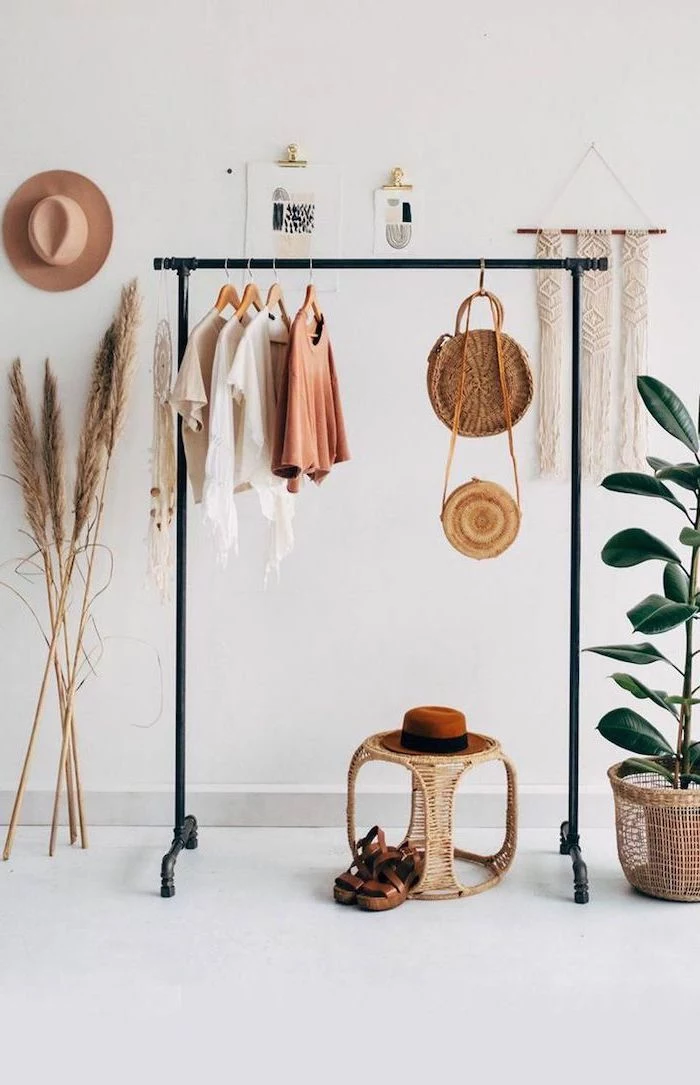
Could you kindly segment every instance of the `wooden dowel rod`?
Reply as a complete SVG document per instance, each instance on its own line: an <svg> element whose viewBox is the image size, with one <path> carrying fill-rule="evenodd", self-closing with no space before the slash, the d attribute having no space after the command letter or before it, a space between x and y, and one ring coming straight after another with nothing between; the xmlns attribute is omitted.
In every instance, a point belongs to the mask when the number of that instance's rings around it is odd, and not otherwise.
<svg viewBox="0 0 700 1085"><path fill-rule="evenodd" d="M557 229L553 227L543 228L530 227L526 228L517 228L516 233L522 235L535 235L542 232L545 229ZM564 235L576 235L582 231L577 228L563 228L556 231ZM665 235L667 232L666 228L648 228L645 232L650 235ZM614 228L608 231L613 235L624 235L630 231L623 228ZM629 228L632 229L644 229L642 228Z"/></svg>

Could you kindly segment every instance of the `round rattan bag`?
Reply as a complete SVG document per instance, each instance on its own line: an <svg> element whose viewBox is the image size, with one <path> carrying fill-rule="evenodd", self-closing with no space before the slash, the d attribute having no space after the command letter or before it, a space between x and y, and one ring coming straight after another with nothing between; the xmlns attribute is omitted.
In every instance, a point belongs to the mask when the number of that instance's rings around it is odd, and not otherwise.
<svg viewBox="0 0 700 1085"><path fill-rule="evenodd" d="M506 378L505 353L501 328L503 316L502 306L498 298L487 292L480 285L480 290L466 299L458 315L458 325L463 311L466 307L466 331L460 338L462 351L455 389L450 445L445 471L441 516L443 530L450 544L462 554L477 559L494 558L504 552L512 543L518 534L521 520L519 480L513 440L511 404ZM472 303L477 296L486 296L490 304L494 325L495 369L500 406L507 435L516 495L515 499L500 484L475 479L458 487L448 495L449 481L463 409L469 376L470 356L470 339L469 322ZM494 402L490 417L494 419L496 412Z"/></svg>
<svg viewBox="0 0 700 1085"><path fill-rule="evenodd" d="M441 515L444 532L450 544L462 554L477 559L495 558L510 546L518 534L521 516L520 510L515 500L503 487L496 483L475 479L455 489L446 500Z"/></svg>
<svg viewBox="0 0 700 1085"><path fill-rule="evenodd" d="M499 370L496 333L493 329L459 330L467 304L466 300L457 313L454 335L442 335L431 351L428 359L427 384L430 401L437 416L448 428L452 428L463 365L465 342L467 369L458 432L460 436L480 437L504 433L507 427ZM527 411L533 396L533 378L526 352L514 339L501 331L500 336L503 366L511 411L511 425L515 425ZM494 297L499 314L499 324L503 323L503 310L499 299Z"/></svg>

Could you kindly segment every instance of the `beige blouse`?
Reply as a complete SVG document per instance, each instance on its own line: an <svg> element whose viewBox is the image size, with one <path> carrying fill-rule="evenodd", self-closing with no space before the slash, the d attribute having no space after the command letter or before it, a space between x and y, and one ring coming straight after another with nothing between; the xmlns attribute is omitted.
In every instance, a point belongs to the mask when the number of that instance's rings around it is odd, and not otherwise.
<svg viewBox="0 0 700 1085"><path fill-rule="evenodd" d="M319 336L315 326L309 328L304 312L299 312L292 324L287 362L280 387L276 413L272 466L275 474L288 480L288 491L298 493L304 473L318 485L328 475L333 465L350 459L334 361L325 320Z"/></svg>
<svg viewBox="0 0 700 1085"><path fill-rule="evenodd" d="M200 503L202 499L205 475L205 468L209 439L209 407L211 396L212 371L218 337L227 322L213 307L191 331L186 348L170 398L171 405L183 418L183 438L188 472L195 502Z"/></svg>

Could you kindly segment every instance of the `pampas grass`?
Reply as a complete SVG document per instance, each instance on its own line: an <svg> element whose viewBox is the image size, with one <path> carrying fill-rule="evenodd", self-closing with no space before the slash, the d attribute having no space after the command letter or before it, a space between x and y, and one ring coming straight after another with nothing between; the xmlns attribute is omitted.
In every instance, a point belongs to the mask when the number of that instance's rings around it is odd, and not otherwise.
<svg viewBox="0 0 700 1085"><path fill-rule="evenodd" d="M25 513L32 535L38 549L44 553L48 547L47 530L47 498L40 467L39 443L20 361L16 359L12 365L9 377L11 397L11 420L10 424L13 458L22 493Z"/></svg>
<svg viewBox="0 0 700 1085"><path fill-rule="evenodd" d="M100 421L95 420L95 440L100 447L92 452L87 449L83 452L83 438L79 452L78 471L85 470L85 476L80 490L83 503L87 506L82 512L86 514L97 493L97 509L94 526L90 533L89 556L72 665L69 669L64 718L63 739L55 792L48 854L54 855L62 780L65 773L73 727L73 712L83 640L90 612L91 590L95 559L104 510L104 502L111 461L125 422L129 394L135 369L137 335L141 317L141 302L136 280L132 280L122 291L118 312L98 351L93 378L95 401L99 397L103 407ZM84 423L84 431L93 424L92 387ZM79 522L79 510L76 503L74 538L76 542ZM95 463L99 463L98 480L93 490ZM97 384L101 374L101 386Z"/></svg>
<svg viewBox="0 0 700 1085"><path fill-rule="evenodd" d="M105 437L107 408L111 389L115 336L113 323L105 333L97 350L93 364L90 386L84 412L79 442L73 498L74 508L74 519L73 538L79 537L91 514L103 472L106 455Z"/></svg>
<svg viewBox="0 0 700 1085"><path fill-rule="evenodd" d="M111 456L122 432L126 416L127 404L135 370L136 352L136 338L141 319L141 300L138 290L137 281L133 280L122 289L120 306L114 324L114 350L106 417L105 443L107 455Z"/></svg>
<svg viewBox="0 0 700 1085"><path fill-rule="evenodd" d="M54 542L60 558L65 541L66 500L65 441L63 421L56 378L47 358L45 365L42 418L42 452L44 477L48 501L48 509Z"/></svg>
<svg viewBox="0 0 700 1085"><path fill-rule="evenodd" d="M53 538L60 583L63 579L64 571L63 551L65 540L67 480L66 473L65 435L57 381L49 360L46 358L44 374L41 428L44 483L47 495L49 522ZM79 764L71 722L70 749L65 772L71 844L77 839L76 808L78 813L84 846L85 834ZM62 662L56 657L55 667L62 724L65 716L67 684ZM47 562L47 583L50 617L54 626L56 604L58 596L52 562ZM63 647L66 669L70 659L69 637L65 613L62 621Z"/></svg>
<svg viewBox="0 0 700 1085"><path fill-rule="evenodd" d="M66 490L63 427L56 383L48 362L45 370L41 457L19 362L14 365L10 377L13 400L12 428L13 446L27 518L39 548L49 556L47 568L52 569L47 526L49 521L57 553L60 588L49 605L52 634L25 757L2 856L9 859L24 796L30 764L44 707L49 673L56 666L59 632L63 632L66 655L65 674L60 666L57 672L62 729L62 738L48 853L54 854L62 780L66 777L70 818L72 792L70 760L72 756L83 846L87 843L82 806L74 728L74 706L83 642L90 615L92 582L111 461L125 422L129 394L136 363L136 344L141 312L141 302L136 279L123 288L117 313L101 340L94 359L79 440L73 496L73 523L70 541L65 546ZM69 651L66 611L80 553L87 555L87 569L82 578L82 599L72 644Z"/></svg>

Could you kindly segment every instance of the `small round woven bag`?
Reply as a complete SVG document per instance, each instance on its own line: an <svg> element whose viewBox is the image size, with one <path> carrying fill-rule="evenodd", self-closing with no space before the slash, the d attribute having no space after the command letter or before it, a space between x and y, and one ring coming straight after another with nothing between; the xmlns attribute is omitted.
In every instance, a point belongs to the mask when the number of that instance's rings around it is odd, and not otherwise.
<svg viewBox="0 0 700 1085"><path fill-rule="evenodd" d="M477 559L494 558L501 554L512 544L519 531L521 515L519 507L506 489L494 482L485 482L476 478L454 490L445 501L441 515L444 532L450 544L462 554Z"/></svg>
<svg viewBox="0 0 700 1085"><path fill-rule="evenodd" d="M484 290L482 280L479 290L467 298L458 311L457 328L466 311L465 331L449 338L453 345L457 340L461 347L460 366L451 366L450 388L443 380L443 403L452 401L451 439L445 472L441 516L444 533L452 546L464 555L477 559L496 558L511 545L519 532L521 517L519 480L511 427L524 413L532 397L532 379L525 353L514 341L502 333L503 306L496 296ZM470 434L479 436L507 431L510 457L512 461L516 498L497 483L474 479L448 494L449 481L458 435L465 433L464 424L471 426ZM518 385L523 391L520 414L515 419L512 410L511 386L507 381L505 339L518 348L519 372L526 372L528 380ZM472 302L482 295L489 300L494 324L494 331L471 332L469 328ZM481 395L476 410L466 410L468 388L485 390L495 384L499 392L498 402L493 394ZM490 336L487 349L472 349L473 336L479 336L479 343L484 345L484 334ZM476 356L481 367L475 377L469 366ZM430 363L436 373L433 349L429 363L428 383L431 388ZM431 401L439 417L444 420L431 394Z"/></svg>

